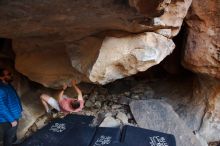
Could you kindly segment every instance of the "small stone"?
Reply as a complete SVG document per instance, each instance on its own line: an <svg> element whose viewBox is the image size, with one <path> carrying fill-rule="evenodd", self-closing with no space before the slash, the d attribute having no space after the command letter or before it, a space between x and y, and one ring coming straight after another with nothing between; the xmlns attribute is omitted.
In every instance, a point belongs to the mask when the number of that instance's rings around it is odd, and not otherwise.
<svg viewBox="0 0 220 146"><path fill-rule="evenodd" d="M89 98L90 101L94 103L96 101L96 97L94 96L93 96Z"/></svg>
<svg viewBox="0 0 220 146"><path fill-rule="evenodd" d="M107 113L106 112L105 117L112 117L112 113Z"/></svg>
<svg viewBox="0 0 220 146"><path fill-rule="evenodd" d="M124 92L124 95L128 97L132 94L129 92Z"/></svg>
<svg viewBox="0 0 220 146"><path fill-rule="evenodd" d="M101 99L105 99L105 96L103 95L99 95L98 98Z"/></svg>
<svg viewBox="0 0 220 146"><path fill-rule="evenodd" d="M106 117L100 125L100 127L119 127L120 126L120 122L112 117L108 116L109 117Z"/></svg>
<svg viewBox="0 0 220 146"><path fill-rule="evenodd" d="M100 109L102 105L100 101L96 101L95 103L95 107L99 109L99 107Z"/></svg>
<svg viewBox="0 0 220 146"><path fill-rule="evenodd" d="M131 98L134 99L138 100L139 99L139 95L135 94L132 94Z"/></svg>
<svg viewBox="0 0 220 146"><path fill-rule="evenodd" d="M107 95L106 98L107 99L111 100L112 99L112 95Z"/></svg>
<svg viewBox="0 0 220 146"><path fill-rule="evenodd" d="M85 114L88 116L94 116L94 113L90 111L87 111Z"/></svg>
<svg viewBox="0 0 220 146"><path fill-rule="evenodd" d="M121 105L118 105L114 104L113 106L112 104L112 109L117 109L121 108Z"/></svg>
<svg viewBox="0 0 220 146"><path fill-rule="evenodd" d="M89 108L93 107L93 103L89 100L87 100L85 104L85 107Z"/></svg>
<svg viewBox="0 0 220 146"><path fill-rule="evenodd" d="M113 102L110 102L106 105L111 106L113 105Z"/></svg>
<svg viewBox="0 0 220 146"><path fill-rule="evenodd" d="M92 101L94 103L96 101L98 94L97 92L94 92L90 95L89 100Z"/></svg>
<svg viewBox="0 0 220 146"><path fill-rule="evenodd" d="M130 105L129 104L131 101L131 99L127 98L129 97L123 96L118 99L118 103L126 105Z"/></svg>
<svg viewBox="0 0 220 146"><path fill-rule="evenodd" d="M112 101L116 103L118 102L118 98L114 98Z"/></svg>
<svg viewBox="0 0 220 146"><path fill-rule="evenodd" d="M110 100L114 101L117 101L118 97L116 95L112 95L112 99Z"/></svg>
<svg viewBox="0 0 220 146"><path fill-rule="evenodd" d="M108 106L106 104L105 102L102 108L102 109L107 110L108 108Z"/></svg>
<svg viewBox="0 0 220 146"><path fill-rule="evenodd" d="M125 113L119 112L116 117L118 119L121 121L122 121L123 125L124 124L128 123L128 118Z"/></svg>

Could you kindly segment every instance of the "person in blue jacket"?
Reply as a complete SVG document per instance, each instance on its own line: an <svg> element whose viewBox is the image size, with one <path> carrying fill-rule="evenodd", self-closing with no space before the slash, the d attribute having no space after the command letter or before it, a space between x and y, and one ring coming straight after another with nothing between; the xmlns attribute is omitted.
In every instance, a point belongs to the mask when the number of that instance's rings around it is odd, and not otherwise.
<svg viewBox="0 0 220 146"><path fill-rule="evenodd" d="M11 73L8 69L2 68L0 68L0 130L4 131L3 132L3 146L12 146L12 145L17 139L16 134L18 125L18 121L21 116L22 109L21 102L16 91L12 86L11 84L10 84L13 79L13 77Z"/></svg>

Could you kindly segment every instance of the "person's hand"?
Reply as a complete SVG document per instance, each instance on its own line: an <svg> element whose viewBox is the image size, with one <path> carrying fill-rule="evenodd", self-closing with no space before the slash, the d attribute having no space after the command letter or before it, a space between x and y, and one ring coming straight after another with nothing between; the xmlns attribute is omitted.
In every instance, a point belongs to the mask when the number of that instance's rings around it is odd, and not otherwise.
<svg viewBox="0 0 220 146"><path fill-rule="evenodd" d="M77 81L73 79L72 82L73 85L76 85L77 83Z"/></svg>
<svg viewBox="0 0 220 146"><path fill-rule="evenodd" d="M67 84L64 83L62 88L64 91L67 87Z"/></svg>
<svg viewBox="0 0 220 146"><path fill-rule="evenodd" d="M80 109L82 110L84 107L84 101L82 102L80 102Z"/></svg>
<svg viewBox="0 0 220 146"><path fill-rule="evenodd" d="M17 121L12 121L14 122L11 122L12 127L18 126L16 125L18 124Z"/></svg>

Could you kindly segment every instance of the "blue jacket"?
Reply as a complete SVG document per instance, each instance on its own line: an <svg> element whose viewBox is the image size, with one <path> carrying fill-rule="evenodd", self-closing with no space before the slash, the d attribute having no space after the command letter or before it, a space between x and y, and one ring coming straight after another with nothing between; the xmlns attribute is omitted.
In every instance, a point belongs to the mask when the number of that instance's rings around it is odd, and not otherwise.
<svg viewBox="0 0 220 146"><path fill-rule="evenodd" d="M22 108L21 103L16 91L15 90L10 84L5 84L0 81L0 123L7 122L12 122L19 119L21 116Z"/></svg>

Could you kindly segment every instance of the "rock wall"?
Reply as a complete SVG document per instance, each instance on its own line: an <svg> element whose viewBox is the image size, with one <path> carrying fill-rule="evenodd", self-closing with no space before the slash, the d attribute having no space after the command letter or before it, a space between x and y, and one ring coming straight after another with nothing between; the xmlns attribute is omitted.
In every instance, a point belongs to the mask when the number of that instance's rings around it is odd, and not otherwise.
<svg viewBox="0 0 220 146"><path fill-rule="evenodd" d="M219 13L220 7L220 1L216 0L208 1L204 0L198 1L194 0L186 18L187 30L187 35L185 45L186 43L182 61L182 64L187 68L198 74L204 74L199 77L198 86L194 93L194 97L201 97L205 99L206 105L205 112L201 122L200 129L199 127L198 132L207 142L215 141L219 141L219 120L219 109L220 80L220 46L219 41L220 33L220 17Z"/></svg>
<svg viewBox="0 0 220 146"><path fill-rule="evenodd" d="M202 119L201 124L198 130L198 132L207 142L218 141L220 140L220 134L219 136L220 130L220 81L215 79L216 78L210 78L206 76L200 76L198 80L199 82L198 86L195 90L194 97L201 97L205 98L206 103L206 107L204 111L204 114Z"/></svg>
<svg viewBox="0 0 220 146"><path fill-rule="evenodd" d="M183 65L187 68L197 73L207 74L208 75L213 77L220 78L220 45L219 41L220 35L220 17L219 13L220 9L220 4L219 0L215 0L209 1L206 0L196 1L197 0L193 1L192 6L187 17L186 22L188 26L188 34L186 44L186 48L184 52Z"/></svg>
<svg viewBox="0 0 220 146"><path fill-rule="evenodd" d="M30 79L49 87L55 87L60 86L63 82L67 82L71 79L75 79L88 82L90 81L104 84L126 76L128 76L147 69L151 66L158 63L172 51L174 47L171 42L171 38L177 35L181 27L184 16L185 17L192 0L179 0L175 1L165 0L104 0L92 0L70 1L51 0L42 2L34 1L29 2L24 0L18 1L13 1L5 0L0 2L0 37L9 38L13 39L13 48L16 55L16 69ZM135 49L135 54L149 53L143 44L149 44L153 50L157 50L160 55L153 59L155 63L144 62L138 63L138 70L136 67L126 68L127 66L122 65L127 71L123 71L117 75L110 71L111 77L105 75L105 70L109 70L109 64L115 64L113 56L118 53L123 53L132 49L129 42L132 37L133 42L137 42L135 47L141 49ZM97 71L97 64L99 64L105 48L111 48L111 51L105 51L111 54L103 54L111 57L99 67L100 71ZM151 33L157 33L153 37L161 43L157 44L157 41L151 42L153 39L144 39L139 35ZM123 56L123 60L128 60L124 63L137 66L137 63L131 62L134 60L128 56ZM106 43L113 42L118 39L118 44ZM101 76L104 79L93 79ZM165 49L159 45L166 45ZM119 43L120 39L125 41ZM117 47L120 45L125 47ZM116 65L112 65L112 69ZM166 52L167 48L169 53ZM169 38L169 40L163 37Z"/></svg>
<svg viewBox="0 0 220 146"><path fill-rule="evenodd" d="M79 81L92 82L99 84L106 84L115 80L121 78L145 71L151 67L159 63L168 55L172 52L175 46L172 40L179 32L184 18L185 17L192 2L192 5L186 19L187 28L187 33L184 52L182 62L185 68L189 69L198 74L205 74L205 76L199 75L197 82L193 82L194 86L183 85L190 88L183 92L179 92L176 84L165 89L167 94L163 95L161 89L155 92L159 94L157 98L161 98L166 95L165 99L173 108L173 109L191 130L198 134L203 139L208 142L220 140L219 134L220 116L220 84L218 79L220 79L220 54L219 33L220 23L219 14L220 4L218 0L214 0L210 1L206 0L195 1L189 0L89 0L72 1L50 0L40 2L36 0L30 1L23 0L17 1L2 0L0 3L0 37L12 39L2 42L0 38L0 67L9 64L13 67L15 58L15 68L21 73L26 76L31 80L39 83L47 87L57 88L65 82L75 79ZM19 80L16 86L22 98L26 115L26 119L21 122L24 133L30 125L35 121L37 117L43 113L42 106L38 99L40 93L45 91L37 91L33 88L29 88L29 83L21 79L22 85ZM8 51L7 48L13 48L13 51Z"/></svg>
<svg viewBox="0 0 220 146"><path fill-rule="evenodd" d="M188 145L193 146L203 146L192 132L179 117L177 114L170 105L163 101L159 100L154 100L150 99L152 100L142 100L131 102L130 107L135 119L140 127L145 128L172 134L175 135L176 142L178 146L184 146Z"/></svg>

